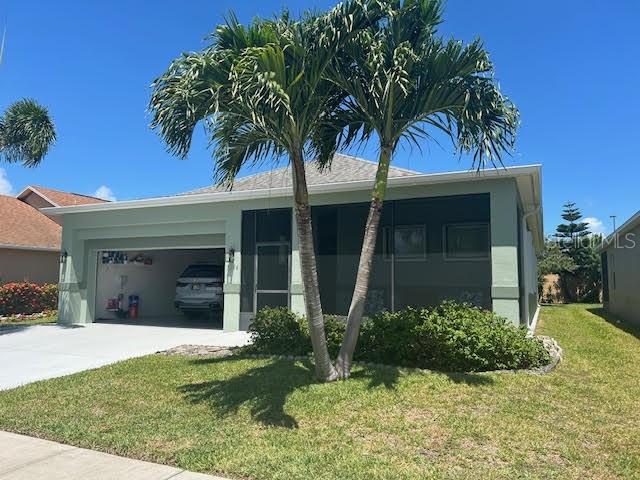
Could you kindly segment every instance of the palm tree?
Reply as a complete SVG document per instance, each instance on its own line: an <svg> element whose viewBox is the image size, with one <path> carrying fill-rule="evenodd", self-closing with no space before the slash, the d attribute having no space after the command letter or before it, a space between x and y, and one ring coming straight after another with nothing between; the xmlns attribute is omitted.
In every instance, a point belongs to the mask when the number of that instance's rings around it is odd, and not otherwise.
<svg viewBox="0 0 640 480"><path fill-rule="evenodd" d="M312 230L311 215L305 173L305 158L315 158L319 167L329 162L337 145L319 134L327 131L325 124L344 99L340 88L324 78L324 71L345 42L376 18L364 0L351 0L320 16L307 15L301 21L292 21L286 13L277 19L269 21L259 20L247 27L242 26L232 17L215 31L211 47L201 52L189 54L175 61L166 73L154 82L150 108L153 116L152 127L157 129L171 152L183 157L188 153L194 128L201 121L206 122L216 162L216 181L230 185L242 166L286 156L291 166L295 214L300 251L301 268L306 311L312 341L317 377L324 382L339 378L327 350L317 275Z"/></svg>
<svg viewBox="0 0 640 480"><path fill-rule="evenodd" d="M510 101L501 94L493 78L493 67L479 39L466 45L454 40L444 40L436 36L436 29L442 18L442 2L438 0L392 0L383 21L360 32L345 47L326 72L327 78L347 93L342 109L335 114L333 123L327 123L323 137L333 139L335 135L345 143L377 137L379 142L379 160L362 246L358 271L347 321L347 329L335 366L343 379L349 376L368 290L372 261L387 184L388 171L395 150L402 141L418 144L421 139L432 139L429 129L433 128L449 136L459 152L473 152L473 167L479 170L490 164L494 166L501 163L501 155L513 148L519 113Z"/></svg>
<svg viewBox="0 0 640 480"><path fill-rule="evenodd" d="M46 108L31 99L23 99L11 104L0 118L0 158L9 163L20 163L28 167L33 167L39 164L55 142L56 136L54 125Z"/></svg>

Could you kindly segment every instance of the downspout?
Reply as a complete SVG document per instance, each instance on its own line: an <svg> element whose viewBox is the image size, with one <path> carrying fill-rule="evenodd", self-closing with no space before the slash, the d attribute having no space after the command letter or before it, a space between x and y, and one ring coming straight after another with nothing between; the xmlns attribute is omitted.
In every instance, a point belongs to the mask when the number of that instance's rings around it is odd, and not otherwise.
<svg viewBox="0 0 640 480"><path fill-rule="evenodd" d="M540 304L538 303L537 266L537 261L536 264L536 277L534 280L536 304L536 311L529 324L529 293L525 287L524 291L525 312L527 316L528 330L528 334L532 336L536 328L540 310ZM532 210L523 214L521 218L521 223L523 231L521 235L523 238L527 227L526 223L529 217L539 214L541 211L541 205L538 205ZM526 287L527 281L527 275L523 275ZM523 267L527 264L526 260L524 258Z"/></svg>

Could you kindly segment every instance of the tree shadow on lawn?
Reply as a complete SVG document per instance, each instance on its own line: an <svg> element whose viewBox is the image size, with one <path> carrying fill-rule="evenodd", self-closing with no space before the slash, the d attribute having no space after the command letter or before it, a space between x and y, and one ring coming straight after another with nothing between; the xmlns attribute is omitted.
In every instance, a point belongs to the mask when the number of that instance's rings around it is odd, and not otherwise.
<svg viewBox="0 0 640 480"><path fill-rule="evenodd" d="M178 389L188 401L194 404L206 403L221 418L238 412L241 406L249 404L251 417L265 425L293 429L298 427L297 420L285 412L284 408L288 396L295 391L318 383L315 379L313 366L310 361L295 361L283 359L275 359L261 366L250 369L225 380L219 380L183 385ZM393 367L367 367L352 372L352 379L369 379L368 390L382 386L390 390L395 389L399 380L401 369ZM473 386L492 384L493 378L480 374L452 372L434 372L427 372L426 375L446 375L453 383L462 383ZM226 357L224 358L203 358L192 361L196 365L211 365L243 360L243 357Z"/></svg>
<svg viewBox="0 0 640 480"><path fill-rule="evenodd" d="M179 387L179 391L184 394L187 400L195 404L208 403L220 418L237 412L243 404L251 405L251 416L267 426L275 426L287 428L298 428L298 421L283 410L287 397L295 390L307 387L315 383L313 368L310 362L306 361L302 363L283 359L277 359L259 367L253 368L227 379L186 385ZM227 357L225 358L209 358L194 360L193 364L206 365L241 360L241 358Z"/></svg>
<svg viewBox="0 0 640 480"><path fill-rule="evenodd" d="M586 310L591 313L601 318L615 327L640 339L640 326L635 325L621 319L613 314L608 312L602 307L597 307L595 308L587 308Z"/></svg>
<svg viewBox="0 0 640 480"><path fill-rule="evenodd" d="M362 369L351 372L351 379L369 379L369 382L367 386L368 389L373 389L382 386L389 390L395 389L397 385L400 374L399 368L391 367L363 367Z"/></svg>
<svg viewBox="0 0 640 480"><path fill-rule="evenodd" d="M366 367L362 370L359 370L352 373L351 377L355 379L360 378L369 378L368 388L373 389L382 386L390 390L396 388L402 367L378 367L372 368ZM444 375L453 383L474 386L493 384L494 380L489 376L477 373L453 372L449 372L430 370L426 370L425 375L441 376Z"/></svg>

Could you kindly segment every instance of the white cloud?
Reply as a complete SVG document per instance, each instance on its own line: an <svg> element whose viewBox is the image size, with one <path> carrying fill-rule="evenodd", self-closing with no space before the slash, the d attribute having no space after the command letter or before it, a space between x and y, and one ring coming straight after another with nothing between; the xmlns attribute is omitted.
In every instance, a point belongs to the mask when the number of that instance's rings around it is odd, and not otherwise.
<svg viewBox="0 0 640 480"><path fill-rule="evenodd" d="M590 231L595 234L604 234L607 232L607 228L606 228L601 220L595 217L586 217L582 220L588 224Z"/></svg>
<svg viewBox="0 0 640 480"><path fill-rule="evenodd" d="M8 180L6 172L4 169L0 168L0 194L7 195L12 195L13 193L13 187L9 180Z"/></svg>
<svg viewBox="0 0 640 480"><path fill-rule="evenodd" d="M94 193L93 196L94 196L101 199L111 201L116 201L116 198L111 188L105 185L101 185Z"/></svg>

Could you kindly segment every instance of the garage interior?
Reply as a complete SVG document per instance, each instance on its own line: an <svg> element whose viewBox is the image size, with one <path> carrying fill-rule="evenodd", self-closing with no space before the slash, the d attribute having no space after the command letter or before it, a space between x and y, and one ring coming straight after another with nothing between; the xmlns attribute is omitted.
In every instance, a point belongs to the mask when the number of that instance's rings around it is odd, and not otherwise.
<svg viewBox="0 0 640 480"><path fill-rule="evenodd" d="M99 251L97 258L96 297L95 302L96 321L100 322L193 328L222 328L223 310L184 313L175 307L176 281L189 265L213 264L224 267L225 251L223 247L215 249L184 249ZM137 295L137 312L130 308L131 303L136 304Z"/></svg>

